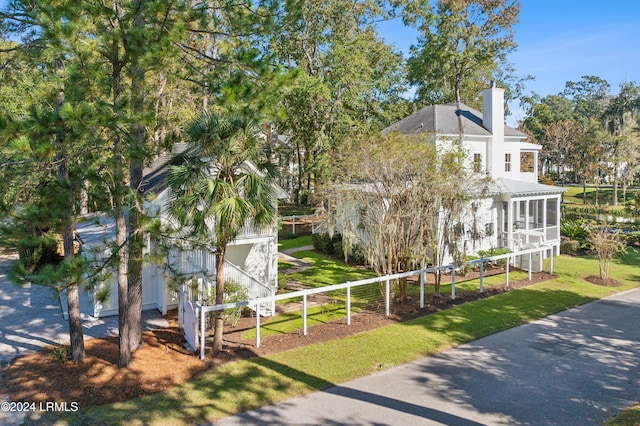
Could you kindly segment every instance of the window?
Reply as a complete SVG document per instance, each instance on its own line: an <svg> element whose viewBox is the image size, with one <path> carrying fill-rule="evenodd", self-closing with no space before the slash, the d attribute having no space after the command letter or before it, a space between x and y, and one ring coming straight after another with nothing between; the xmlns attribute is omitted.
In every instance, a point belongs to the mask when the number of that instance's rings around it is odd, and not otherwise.
<svg viewBox="0 0 640 426"><path fill-rule="evenodd" d="M475 153L473 157L473 171L476 173L481 173L482 169L482 155L478 153Z"/></svg>
<svg viewBox="0 0 640 426"><path fill-rule="evenodd" d="M535 171L534 166L534 153L532 152L522 152L520 155L520 171L523 172L528 173L532 173Z"/></svg>
<svg viewBox="0 0 640 426"><path fill-rule="evenodd" d="M505 172L510 172L511 170L511 153L506 153L505 156Z"/></svg>

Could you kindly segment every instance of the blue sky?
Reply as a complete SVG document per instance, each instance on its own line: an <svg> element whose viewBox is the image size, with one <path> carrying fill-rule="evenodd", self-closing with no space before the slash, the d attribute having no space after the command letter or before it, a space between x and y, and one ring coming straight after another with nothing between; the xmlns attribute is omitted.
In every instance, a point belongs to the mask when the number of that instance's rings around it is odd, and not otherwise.
<svg viewBox="0 0 640 426"><path fill-rule="evenodd" d="M521 10L518 23L514 28L518 48L508 59L515 65L519 76L533 75L535 80L528 82L526 92L534 92L544 96L561 92L567 81L577 81L584 75L596 75L610 82L612 93L617 93L620 84L626 81L640 82L640 0L521 0ZM416 31L404 28L400 20L379 25L380 34L390 43L406 54L410 46L416 42ZM511 105L514 116L508 120L512 123L523 117L516 105Z"/></svg>
<svg viewBox="0 0 640 426"><path fill-rule="evenodd" d="M605 79L611 84L611 91L617 94L620 84L626 81L640 82L640 0L521 0L521 10L518 23L514 28L518 49L508 59L515 65L519 76L533 75L536 79L527 83L526 93L534 92L544 96L561 92L567 81L577 81L584 75L595 75ZM407 54L410 46L416 42L417 31L403 27L401 20L397 20L379 24L379 31L386 41ZM523 117L516 104L510 105L513 115L509 120L511 124ZM0 0L0 7L6 6L6 0Z"/></svg>

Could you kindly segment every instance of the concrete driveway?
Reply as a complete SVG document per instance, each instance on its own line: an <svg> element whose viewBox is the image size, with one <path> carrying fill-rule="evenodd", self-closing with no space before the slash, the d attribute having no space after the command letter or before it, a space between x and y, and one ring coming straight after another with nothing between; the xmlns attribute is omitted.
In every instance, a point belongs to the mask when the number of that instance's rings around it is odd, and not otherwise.
<svg viewBox="0 0 640 426"><path fill-rule="evenodd" d="M451 350L374 375L355 380L308 396L265 407L219 421L220 426L258 424L377 425L599 425L629 405L640 400L640 288L551 316L546 319L498 333Z"/></svg>
<svg viewBox="0 0 640 426"><path fill-rule="evenodd" d="M68 322L63 317L59 300L56 290L32 285L17 287L11 284L7 277L7 270L16 256L0 255L0 368L17 357L39 350L47 345L68 344L69 340ZM118 334L118 321L116 316L99 319L86 316L83 319L83 330L85 338L94 338ZM144 312L143 318L147 327L162 327L168 325L157 310Z"/></svg>
<svg viewBox="0 0 640 426"><path fill-rule="evenodd" d="M29 353L37 351L48 345L69 344L68 322L63 317L58 293L52 289L31 285L16 287L9 282L7 272L10 265L17 257L13 255L0 255L0 383L2 379L2 368L16 358ZM83 317L83 331L85 339L118 334L118 316L102 318ZM163 327L168 325L157 310L143 312L144 328ZM23 424L25 413L0 411L0 424L9 426ZM9 399L5 395L0 395L0 403Z"/></svg>

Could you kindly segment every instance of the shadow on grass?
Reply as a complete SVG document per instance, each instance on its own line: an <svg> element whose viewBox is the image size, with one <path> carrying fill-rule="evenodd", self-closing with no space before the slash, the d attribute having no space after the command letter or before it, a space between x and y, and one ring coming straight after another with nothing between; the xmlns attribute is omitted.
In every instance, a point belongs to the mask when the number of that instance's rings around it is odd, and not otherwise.
<svg viewBox="0 0 640 426"><path fill-rule="evenodd" d="M169 424L176 420L185 424L200 423L239 413L238 419L240 423L259 424L298 424L310 421L310 411L291 412L292 402L281 402L276 405L266 405L282 400L294 387L296 394L304 387L305 393L324 390L327 394L340 399L339 403L348 405L355 401L373 404L399 412L443 423L474 426L480 424L434 408L425 407L374 393L339 386L300 370L266 358L257 358L247 362L248 366L240 371L208 372L193 380L190 386L177 388L168 394L158 395L103 407L96 407L61 418L72 425L91 424L117 425L138 424ZM312 419L320 424L344 424L343 420L337 421L330 418ZM225 404L231 394L236 396L231 406ZM266 370L272 380L268 383L263 382ZM54 422L54 417L44 419L45 423ZM323 410L314 410L319 414ZM193 397L197 391L198 397Z"/></svg>
<svg viewBox="0 0 640 426"><path fill-rule="evenodd" d="M227 365L205 373L190 382L162 394L102 407L94 407L66 419L72 424L143 424L200 423L253 409L311 392L326 389L341 381L339 378L330 381L322 377L322 371L342 371L357 365L356 377L371 373L369 366L376 364L391 366L440 352L446 349L588 302L593 298L571 291L527 288L466 304L435 314L332 342L330 351L337 357L323 358L324 344L312 345L298 349L295 356L280 357L280 362L267 358L259 358ZM366 402L448 424L475 424L438 409L377 394L374 390L358 391L342 387L333 388L330 392L345 398L341 403L349 405L349 399ZM247 420L259 419L262 424L270 416L268 423L291 423L290 419L284 418L290 403L284 403L278 408L270 406L253 413L243 414ZM458 367L469 369L469 366L454 366L450 378L454 382L454 371ZM491 411L478 403L477 409ZM331 425L333 419L323 419ZM431 389L427 382L424 389Z"/></svg>

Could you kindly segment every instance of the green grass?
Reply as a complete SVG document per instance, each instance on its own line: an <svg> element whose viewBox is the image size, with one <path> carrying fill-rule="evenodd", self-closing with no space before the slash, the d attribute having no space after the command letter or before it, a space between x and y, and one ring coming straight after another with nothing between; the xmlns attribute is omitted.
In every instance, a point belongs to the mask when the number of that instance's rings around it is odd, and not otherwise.
<svg viewBox="0 0 640 426"><path fill-rule="evenodd" d="M314 265L309 269L298 273L278 274L290 280L299 282L311 287L322 287L375 277L376 274L361 267L354 267L321 253L309 251L303 251L293 254L299 258L304 259ZM346 317L346 290L331 292L327 294L337 303L308 309L308 327L340 319ZM262 323L261 336L294 332L303 329L302 308L293 312L265 319ZM382 300L377 283L353 288L351 295L351 305L352 313L357 312L374 301ZM464 276L458 275L456 281L456 293L479 290L480 285L479 279L467 280ZM484 277L483 284L486 287L505 284L505 274ZM451 285L450 276L444 276L441 286L441 295L451 295ZM415 298L419 297L420 289L417 283L410 283L407 287L407 294ZM523 279L527 277L527 273L522 271L511 271L509 277L510 281ZM255 328L244 332L243 337L247 339L255 339L256 335ZM433 285L426 285L425 290L426 298L435 294ZM293 300L278 301L282 304L291 301L299 302L301 298ZM279 268L284 269L279 262Z"/></svg>
<svg viewBox="0 0 640 426"><path fill-rule="evenodd" d="M636 426L640 425L640 404L637 404L631 407L630 407L619 415L614 418L606 423L606 426Z"/></svg>
<svg viewBox="0 0 640 426"><path fill-rule="evenodd" d="M311 287L319 287L370 278L377 276L374 272L364 268L358 267L353 267L341 261L317 252L311 251L302 251L294 254L294 257L304 260L311 263L313 267L307 270L291 274L288 274L291 280L299 281Z"/></svg>
<svg viewBox="0 0 640 426"><path fill-rule="evenodd" d="M67 418L71 424L120 424L124 425L183 424L213 422L222 417L302 395L436 353L499 331L529 322L610 294L640 286L640 256L633 251L612 266L612 276L624 284L616 288L596 286L582 279L597 272L597 262L592 258L556 257L554 272L558 275L556 279L452 308L429 316L332 341L311 345L264 357L227 364L202 374L193 380L162 393L125 402L83 409Z"/></svg>
<svg viewBox="0 0 640 426"><path fill-rule="evenodd" d="M308 246L313 244L312 235L306 235L298 237L289 239L282 239L278 241L278 250L281 251L289 249L301 247Z"/></svg>
<svg viewBox="0 0 640 426"><path fill-rule="evenodd" d="M292 265L294 264L284 261L278 261L278 270L281 270L289 268L295 265Z"/></svg>
<svg viewBox="0 0 640 426"><path fill-rule="evenodd" d="M613 204L613 189L609 186L602 187L598 189L594 186L587 186L586 191L586 197L587 205L594 205L595 203L597 192L598 204L600 205ZM565 186L567 190L564 195L564 202L570 204L584 204L584 199L582 185L576 186ZM618 201L621 205L624 201L622 188L621 184L618 189ZM627 190L626 197L627 200L633 200L635 190Z"/></svg>
<svg viewBox="0 0 640 426"><path fill-rule="evenodd" d="M296 332L302 333L304 327L301 313L302 307L300 310L292 312L279 314L278 316L269 318L269 320L261 323L261 338L272 335ZM315 306L307 309L307 327L328 323L339 319L346 318L346 308L344 304L328 304L323 306ZM256 329L254 328L243 333L243 337L247 339L256 339ZM355 314L360 310L358 307L352 307L352 313Z"/></svg>
<svg viewBox="0 0 640 426"><path fill-rule="evenodd" d="M278 212L280 216L291 216L295 215L297 216L308 215L312 215L314 212L314 206L299 206L294 203L284 203L280 202L278 206Z"/></svg>

